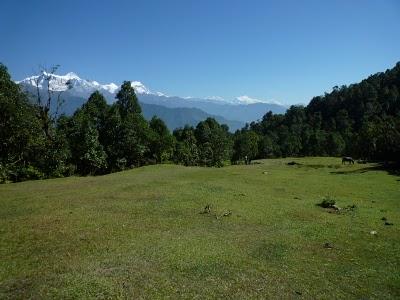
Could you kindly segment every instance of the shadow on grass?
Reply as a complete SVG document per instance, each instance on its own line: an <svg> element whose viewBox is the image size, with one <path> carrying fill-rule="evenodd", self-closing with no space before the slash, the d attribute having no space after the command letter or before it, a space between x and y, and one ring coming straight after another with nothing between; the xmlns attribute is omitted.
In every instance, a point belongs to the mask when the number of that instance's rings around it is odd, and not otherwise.
<svg viewBox="0 0 400 300"><path fill-rule="evenodd" d="M365 173L371 171L385 171L390 175L396 176L400 176L400 163L376 163L375 165L362 168L354 170L344 171L333 171L329 173L334 174L340 174L345 175L356 174L360 174ZM400 179L396 180L400 182Z"/></svg>
<svg viewBox="0 0 400 300"><path fill-rule="evenodd" d="M324 165L322 164L303 164L295 162L290 162L286 164L290 166L294 166L298 168L314 169L329 168L333 169L337 169L341 168L341 165L337 164Z"/></svg>

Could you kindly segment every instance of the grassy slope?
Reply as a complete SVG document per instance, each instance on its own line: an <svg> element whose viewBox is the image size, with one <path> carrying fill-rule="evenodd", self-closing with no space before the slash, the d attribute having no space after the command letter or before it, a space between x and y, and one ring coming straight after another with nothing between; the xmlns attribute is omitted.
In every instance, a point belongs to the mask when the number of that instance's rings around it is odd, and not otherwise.
<svg viewBox="0 0 400 300"><path fill-rule="evenodd" d="M147 298L270 298L400 298L400 179L381 171L358 172L369 165L342 166L337 158L308 158L295 160L307 165L299 166L287 166L288 160L266 160L260 165L224 167L220 169L157 165L100 177L70 178L4 185L0 186L0 298ZM331 214L314 205L326 195L331 195L338 199L338 206L357 204L355 213ZM232 210L232 216L219 218L199 213L210 202L213 212L221 214L226 210ZM382 216L387 217L394 226L384 226ZM333 243L334 249L323 248L325 242ZM371 229L379 233L375 236L370 234Z"/></svg>

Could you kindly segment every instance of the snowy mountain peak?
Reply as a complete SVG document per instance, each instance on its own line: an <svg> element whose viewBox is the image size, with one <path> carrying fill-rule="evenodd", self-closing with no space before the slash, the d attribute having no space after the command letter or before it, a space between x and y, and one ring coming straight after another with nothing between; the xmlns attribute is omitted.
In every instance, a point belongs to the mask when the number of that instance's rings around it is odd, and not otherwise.
<svg viewBox="0 0 400 300"><path fill-rule="evenodd" d="M219 96L212 96L205 98L206 100L217 103L228 103L234 105L245 105L261 103L268 104L284 105L279 102L274 100L263 100L250 97L246 95L243 95L230 100L225 99Z"/></svg>
<svg viewBox="0 0 400 300"><path fill-rule="evenodd" d="M73 95L86 98L92 93L97 90L102 93L110 102L114 101L115 96L119 89L118 85L114 83L102 84L93 80L93 81L80 78L76 73L72 72L67 73L64 75L60 75L43 72L39 75L29 77L17 82L18 83L24 85L36 87L37 86L41 89L47 89L48 83L51 91L67 91ZM244 95L231 99L227 99L217 96L211 96L206 98L188 97L177 97L186 100L189 102L202 102L220 104L238 105L261 104L274 104L282 106L282 104L274 100L263 100ZM131 81L131 86L135 89L136 94L146 96L154 96L159 97L160 101L165 104L173 100L174 97L167 96L160 92L153 92L140 81Z"/></svg>
<svg viewBox="0 0 400 300"><path fill-rule="evenodd" d="M112 83L108 84L103 85L103 88L113 94L116 93L116 92L119 88L116 84Z"/></svg>
<svg viewBox="0 0 400 300"><path fill-rule="evenodd" d="M119 87L116 83L100 84L99 82L82 79L74 72L70 72L64 75L60 75L43 72L39 75L29 77L17 82L19 84L23 84L36 87L37 86L41 89L47 88L47 83L50 83L50 90L55 91L63 91L70 90L72 94L86 97L96 90L111 94L113 95L104 95L114 99L114 95L118 91ZM164 94L158 92L153 94L145 85L138 81L132 81L131 84L137 94L152 94L160 96L164 96Z"/></svg>
<svg viewBox="0 0 400 300"><path fill-rule="evenodd" d="M140 82L138 81L131 81L131 85L134 89L136 93L143 94L152 94L149 89Z"/></svg>
<svg viewBox="0 0 400 300"><path fill-rule="evenodd" d="M73 79L80 80L80 78L77 74L73 72L70 72L68 73L63 76L60 77L64 77L66 79L71 80Z"/></svg>
<svg viewBox="0 0 400 300"><path fill-rule="evenodd" d="M281 105L283 104L273 99L269 100L265 100L253 98L246 95L244 95L236 98L235 97L235 102L237 102L239 104L254 104L258 103L271 104Z"/></svg>

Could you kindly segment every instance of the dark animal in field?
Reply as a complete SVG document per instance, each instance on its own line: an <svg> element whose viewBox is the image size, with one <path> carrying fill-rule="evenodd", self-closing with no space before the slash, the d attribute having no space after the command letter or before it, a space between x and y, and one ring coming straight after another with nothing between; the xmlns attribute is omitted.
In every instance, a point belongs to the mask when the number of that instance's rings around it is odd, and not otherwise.
<svg viewBox="0 0 400 300"><path fill-rule="evenodd" d="M354 164L354 159L351 157L343 157L342 160L342 164L346 164L347 161L349 164Z"/></svg>

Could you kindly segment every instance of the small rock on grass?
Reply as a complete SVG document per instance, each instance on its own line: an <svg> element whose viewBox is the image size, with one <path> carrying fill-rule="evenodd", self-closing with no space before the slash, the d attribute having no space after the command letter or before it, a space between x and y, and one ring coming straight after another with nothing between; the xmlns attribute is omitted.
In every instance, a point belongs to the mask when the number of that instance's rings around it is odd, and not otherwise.
<svg viewBox="0 0 400 300"><path fill-rule="evenodd" d="M369 232L371 233L369 234L373 235L377 235L377 231L373 230Z"/></svg>
<svg viewBox="0 0 400 300"><path fill-rule="evenodd" d="M223 213L222 216L226 217L231 215L233 213L231 211L227 211Z"/></svg>

